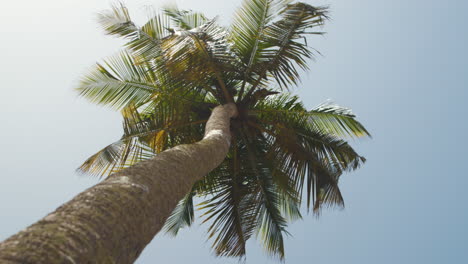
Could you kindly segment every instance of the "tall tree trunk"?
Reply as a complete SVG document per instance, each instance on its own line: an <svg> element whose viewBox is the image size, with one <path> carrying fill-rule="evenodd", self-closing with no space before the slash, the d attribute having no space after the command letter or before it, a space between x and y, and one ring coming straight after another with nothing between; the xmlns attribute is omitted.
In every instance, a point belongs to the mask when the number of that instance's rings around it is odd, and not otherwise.
<svg viewBox="0 0 468 264"><path fill-rule="evenodd" d="M38 264L71 263L79 264L86 263L133 263L145 247L160 230L180 199L190 190L195 181L201 178L220 164L224 159L230 147L230 118L238 114L236 106L231 103L214 109L206 125L204 138L197 143L179 146L165 151L148 161L142 162L112 175L105 180L81 193L36 223L6 240L0 244L0 263Z"/></svg>

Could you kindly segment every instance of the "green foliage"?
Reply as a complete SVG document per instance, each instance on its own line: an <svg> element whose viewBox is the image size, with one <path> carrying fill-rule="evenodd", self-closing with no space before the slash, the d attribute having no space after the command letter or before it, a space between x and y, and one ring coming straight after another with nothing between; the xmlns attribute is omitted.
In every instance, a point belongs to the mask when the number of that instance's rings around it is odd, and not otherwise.
<svg viewBox="0 0 468 264"><path fill-rule="evenodd" d="M159 13L152 12L149 21L140 27L133 23L127 9L121 5L99 14L99 22L106 33L126 39L125 50L99 63L84 76L77 88L79 94L93 102L121 110L124 130L122 138L92 156L79 168L81 172L104 177L177 145L196 142L203 137L204 126L214 106L235 101L240 114L231 123L233 137L230 151L221 165L196 183L190 192L180 202L166 222L165 230L174 235L182 228L191 225L194 219L194 196L204 200L197 206L203 213L202 217L209 226L207 235L212 239L215 255L242 257L246 252L246 241L254 236L261 242L268 254L284 259L284 237L288 222L302 218L300 207L304 198L316 214L325 206L343 206L344 202L338 185L340 176L345 172L357 169L366 160L356 153L346 140L371 136L349 109L329 103L323 104L312 110L307 110L297 97L282 91L299 83L299 70L308 68L307 61L313 58L314 50L308 47L305 37L309 34L323 34L315 28L322 26L327 17L326 9L284 0L244 0L242 6L235 14L233 24L228 28L218 25L216 19L210 19L199 13L168 6Z"/></svg>

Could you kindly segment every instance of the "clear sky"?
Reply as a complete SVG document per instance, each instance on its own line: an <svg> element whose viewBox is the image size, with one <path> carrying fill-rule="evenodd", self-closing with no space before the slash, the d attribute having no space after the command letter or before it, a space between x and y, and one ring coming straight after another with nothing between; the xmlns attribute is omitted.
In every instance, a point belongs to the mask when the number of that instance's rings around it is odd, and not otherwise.
<svg viewBox="0 0 468 264"><path fill-rule="evenodd" d="M341 185L347 208L341 211L326 210L318 220L310 214L290 225L291 236L286 243L286 263L340 264L345 263L412 263L468 263L468 199L465 189L468 185L466 169L467 94L468 76L468 15L468 0L433 1L429 0L364 0L358 1L318 0L306 2L316 5L330 5L332 19L323 29L329 33L324 37L310 38L308 43L322 52L323 56L311 63L312 71L304 75L303 82L296 91L310 108L328 99L352 109L375 137L371 140L363 140L352 143L368 160L361 170L342 176ZM121 136L121 122L118 113L91 104L77 97L72 88L79 76L97 60L117 51L123 42L103 35L95 22L95 13L109 7L109 0L25 0L3 2L0 11L0 172L0 241L36 221L84 189L96 183L97 179L78 176L74 171L88 156ZM197 221L194 228L183 230L176 239L160 233L146 249L137 263L238 263L233 259L214 258L204 232L206 228ZM233 11L241 1L186 0L177 2L180 7L203 11L210 16L220 15L224 24L229 22ZM253 239L248 248L247 263L272 263ZM155 1L127 0L131 12L143 23L145 5L161 6L162 2Z"/></svg>

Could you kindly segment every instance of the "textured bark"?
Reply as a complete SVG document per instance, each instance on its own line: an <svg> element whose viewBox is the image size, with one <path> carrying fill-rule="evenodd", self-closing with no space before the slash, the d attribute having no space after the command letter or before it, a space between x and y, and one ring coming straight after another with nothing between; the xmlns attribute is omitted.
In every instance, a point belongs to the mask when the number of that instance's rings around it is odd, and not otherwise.
<svg viewBox="0 0 468 264"><path fill-rule="evenodd" d="M42 264L69 263L133 263L145 247L160 230L177 203L191 188L194 182L219 165L225 157L230 147L230 118L237 115L236 105L232 104L215 107L206 126L204 139L194 144L181 145L158 154L155 158L135 165L112 175L105 180L81 193L36 223L6 240L0 244L0 263Z"/></svg>

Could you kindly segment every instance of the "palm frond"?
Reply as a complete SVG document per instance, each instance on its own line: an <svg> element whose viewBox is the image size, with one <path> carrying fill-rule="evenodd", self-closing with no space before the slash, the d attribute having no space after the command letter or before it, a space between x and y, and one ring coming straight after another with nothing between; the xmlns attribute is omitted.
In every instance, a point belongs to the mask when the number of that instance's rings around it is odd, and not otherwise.
<svg viewBox="0 0 468 264"><path fill-rule="evenodd" d="M209 234L209 238L214 238L213 245L216 255L220 256L243 257L246 252L245 247L247 239L251 236L254 226L254 205L252 197L247 188L243 185L239 177L234 178L231 176L233 163L226 160L217 170L218 175L217 192L213 197L205 201L200 204L200 209L205 210L204 217L204 222L212 222L208 230Z"/></svg>
<svg viewBox="0 0 468 264"><path fill-rule="evenodd" d="M329 207L333 207L344 208L344 200L342 196L341 192L338 186L338 179L339 175L330 175L328 171L322 169L318 166L316 166L311 170L309 171L307 187L307 203L308 209L310 206L310 199L314 200L313 205L313 211L316 215L320 214L321 210L324 206ZM315 180L314 184L309 184L310 181ZM316 195L312 198L312 193ZM316 189L312 190L313 186Z"/></svg>
<svg viewBox="0 0 468 264"><path fill-rule="evenodd" d="M162 96L159 101L155 101L151 107L145 105L141 107L145 111L149 111L144 107L151 108L151 113L146 112L145 114L132 104L123 109L122 113L123 119L123 129L124 133L121 139L105 148L88 159L79 169L79 171L93 175L104 177L122 169L151 158L158 153L166 149L181 144L186 144L195 142L199 140L203 137L203 125L208 119L199 119L198 113L188 110L191 106L191 101L184 102L173 98L168 98ZM201 96L200 94L192 93L196 96Z"/></svg>
<svg viewBox="0 0 468 264"><path fill-rule="evenodd" d="M326 13L326 8L316 7L303 3L297 3L288 5L281 13L281 19L273 23L266 28L261 40L265 43L264 60L256 66L256 70L260 72L271 73L282 88L292 84L296 85L299 79L299 73L295 66L298 66L304 70L309 69L306 60L312 58L313 54L305 39L305 34L322 34L322 32L311 32L307 30L323 25L324 20L327 18Z"/></svg>
<svg viewBox="0 0 468 264"><path fill-rule="evenodd" d="M202 209L207 209L203 216L206 216L205 222L212 222L209 230L210 234L210 238L216 236L213 246L217 255L241 257L245 255L245 243L252 235L258 227L258 221L260 209L259 203L264 201L259 193L259 186L252 186L252 179L257 179L249 169L245 144L235 136L233 146L226 159L223 164L207 176L211 178L211 183L207 185L212 187L207 190L205 187L200 194L209 194L214 196L202 203ZM207 186L205 181L202 186Z"/></svg>
<svg viewBox="0 0 468 264"><path fill-rule="evenodd" d="M168 233L174 236L178 234L179 230L184 227L189 226L193 223L194 219L194 207L193 202L194 190L192 190L180 201L169 217L166 221L163 229Z"/></svg>
<svg viewBox="0 0 468 264"><path fill-rule="evenodd" d="M77 171L81 173L98 177L105 177L122 169L139 162L145 160L152 158L155 154L150 147L141 143L135 138L125 138L109 145L87 159L77 170Z"/></svg>
<svg viewBox="0 0 468 264"><path fill-rule="evenodd" d="M105 147L98 152L87 159L77 170L77 171L81 173L85 173L91 175L99 176L103 174L109 174L113 171L115 166L118 165L116 161L120 160L121 154L121 150L124 144L121 140Z"/></svg>
<svg viewBox="0 0 468 264"><path fill-rule="evenodd" d="M274 97L258 105L254 111L259 124L253 125L266 135L271 146L267 156L278 169L290 176L298 192L302 192L303 187L306 186L307 192L307 202L314 201L317 212L319 204L329 204L342 205L343 201L338 186L339 176L345 171L354 170L366 160L357 154L349 144L328 131L324 131L321 127L316 125L315 120L310 118L316 113L310 114L295 97L283 96ZM352 118L348 111L334 113Z"/></svg>
<svg viewBox="0 0 468 264"><path fill-rule="evenodd" d="M271 178L276 187L276 191L279 198L278 199L279 203L278 207L282 216L289 221L294 221L302 218L302 215L300 211L300 207L301 201L300 192L297 191L294 178L292 178L286 173L282 171L279 167L272 163L268 156L268 153L265 153L263 163L268 164L271 172Z"/></svg>
<svg viewBox="0 0 468 264"><path fill-rule="evenodd" d="M272 256L278 256L280 259L284 259L285 254L283 233L288 234L286 230L286 219L281 214L280 208L281 198L278 194L277 190L272 186L269 186L267 182L262 182L263 187L262 193L261 203L258 221L258 231L257 233L267 253Z"/></svg>
<svg viewBox="0 0 468 264"><path fill-rule="evenodd" d="M258 194L258 199L255 204L257 208L257 234L261 241L267 253L273 256L277 256L281 259L284 259L284 244L283 233L287 233L285 229L287 224L286 219L282 216L280 208L281 208L280 193L276 184L274 184L271 170L273 169L262 161L261 157L265 154L261 144L251 145L252 143L245 137L246 145L247 155L250 166L250 170L255 175L256 181L256 190L253 192Z"/></svg>
<svg viewBox="0 0 468 264"><path fill-rule="evenodd" d="M235 59L230 51L230 46L226 39L226 31L221 27L216 24L216 20L213 19L198 27L188 30L180 30L162 41L161 46L163 50L164 66L168 68L172 75L184 79L197 85L213 87L219 91L213 94L215 96L221 94L220 102L233 101L232 96L227 89L225 81L223 79L223 71L231 69L235 66Z"/></svg>
<svg viewBox="0 0 468 264"><path fill-rule="evenodd" d="M122 51L104 60L102 63L98 63L85 75L81 79L76 89L80 95L97 104L108 105L115 109L121 109L129 104L143 104L151 99L161 91L161 87L157 85L154 75L149 71L148 65L142 64L136 65L133 56L126 51Z"/></svg>
<svg viewBox="0 0 468 264"><path fill-rule="evenodd" d="M261 0L244 0L240 8L236 11L230 31L230 40L234 43L235 51L241 59L247 69L259 59L259 49L262 49L260 40L265 28L274 18L278 10L284 8L289 1Z"/></svg>
<svg viewBox="0 0 468 264"><path fill-rule="evenodd" d="M287 94L284 94L267 99L261 102L252 112L260 115L271 120L300 120L301 122L305 122L314 127L315 130L327 134L333 135L340 138L351 138L370 137L370 134L360 122L356 120L356 117L349 108L339 106L330 102L326 102L311 110L306 110L303 104L299 101L297 96L292 96Z"/></svg>
<svg viewBox="0 0 468 264"><path fill-rule="evenodd" d="M242 140L236 141L223 164L208 175L210 183L204 182L196 185L205 187L197 190L199 195L213 195L213 198L206 200L203 204L202 209L206 209L205 215L205 222L213 222L209 229L210 237L217 236L213 245L217 255L232 256L242 256L245 252L243 246L253 233L257 233L257 237L268 253L281 259L284 257L283 235L286 231L286 216L290 219L296 219L302 217L297 206L300 199L287 175L278 171L274 172L276 168L266 157L265 148L267 144L257 142L248 148L245 135Z"/></svg>
<svg viewBox="0 0 468 264"><path fill-rule="evenodd" d="M101 25L107 34L121 37L129 40L125 45L129 50L131 50L138 62L145 62L149 58L156 58L160 53L160 38L166 37L169 31L167 31L169 20L163 15L157 15L141 28L132 21L127 8L122 4L118 5L114 5L111 9L98 14L98 21Z"/></svg>
<svg viewBox="0 0 468 264"><path fill-rule="evenodd" d="M124 134L121 139L111 144L89 158L78 168L79 172L99 177L105 177L113 173L121 170L138 162L152 158L155 154L154 150L147 144L139 140L139 136L143 134L147 134L150 129L149 122L142 121L136 109L133 105L131 105L122 110L123 115L123 119ZM150 132L157 133L159 130Z"/></svg>
<svg viewBox="0 0 468 264"><path fill-rule="evenodd" d="M159 40L163 39L171 34L169 29L171 25L171 18L163 13L160 13L150 9L149 14L150 17L146 23L141 27L141 31L143 31L149 37L148 41L152 39L152 47L153 45L157 46ZM141 38L141 32L139 37ZM145 43L140 43L143 44Z"/></svg>
<svg viewBox="0 0 468 264"><path fill-rule="evenodd" d="M191 10L181 10L175 5L170 6L166 6L163 10L166 15L171 18L172 21L175 28L174 30L179 29L186 30L190 30L201 26L209 21L209 20L203 13L195 12Z"/></svg>
<svg viewBox="0 0 468 264"><path fill-rule="evenodd" d="M324 133L331 134L342 138L349 137L353 138L366 137L371 137L370 133L366 130L362 124L356 120L356 117L349 108L342 107L332 103L327 102L307 112L307 115L316 128Z"/></svg>
<svg viewBox="0 0 468 264"><path fill-rule="evenodd" d="M97 18L99 23L107 34L132 39L138 37L139 30L135 24L131 21L129 12L127 8L122 4L117 5L113 5L110 10L104 11L98 14Z"/></svg>

